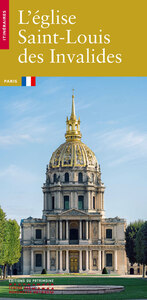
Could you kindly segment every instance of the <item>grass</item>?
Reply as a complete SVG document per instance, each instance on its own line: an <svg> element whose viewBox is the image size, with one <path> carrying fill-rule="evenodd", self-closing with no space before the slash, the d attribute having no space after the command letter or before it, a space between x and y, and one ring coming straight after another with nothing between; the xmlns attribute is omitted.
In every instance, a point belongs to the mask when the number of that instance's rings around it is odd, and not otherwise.
<svg viewBox="0 0 147 300"><path fill-rule="evenodd" d="M112 299L110 300L129 299L147 299L147 280L140 278L105 278L107 277L101 278L97 277L93 278L79 277L56 277L52 276L52 279L54 279L54 285L65 284L78 284L89 285L89 284L93 285L97 284L102 285L123 285L125 288L125 290L119 293L116 293L101 295L52 295L26 294L9 294L9 282L8 280L2 281L1 279L0 284L0 297L2 298L6 297L11 298L23 298L38 299L67 300L90 300L98 300L105 299L107 300ZM40 282L42 279L43 278L39 278ZM44 279L47 278L48 277L44 277ZM31 279L34 280L34 277ZM25 281L27 280L25 277ZM40 284L43 283L41 281Z"/></svg>

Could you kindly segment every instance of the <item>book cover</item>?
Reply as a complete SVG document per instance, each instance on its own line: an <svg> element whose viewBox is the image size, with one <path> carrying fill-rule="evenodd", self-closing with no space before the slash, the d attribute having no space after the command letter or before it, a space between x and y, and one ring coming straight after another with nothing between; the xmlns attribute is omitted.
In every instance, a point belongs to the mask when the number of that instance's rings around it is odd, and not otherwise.
<svg viewBox="0 0 147 300"><path fill-rule="evenodd" d="M89 296L95 299L126 299L145 298L147 290L141 277L146 275L147 256L146 241L147 224L146 219L146 171L147 149L146 118L147 77L146 1L94 1L90 3L76 1L17 1L5 0L0 3L0 137L0 266L1 277L8 280L0 282L6 288L0 294L1 298L14 297L16 293L22 298L29 294L33 298L44 297L61 297L68 299L82 299ZM130 280L133 280L133 288L127 293Z"/></svg>

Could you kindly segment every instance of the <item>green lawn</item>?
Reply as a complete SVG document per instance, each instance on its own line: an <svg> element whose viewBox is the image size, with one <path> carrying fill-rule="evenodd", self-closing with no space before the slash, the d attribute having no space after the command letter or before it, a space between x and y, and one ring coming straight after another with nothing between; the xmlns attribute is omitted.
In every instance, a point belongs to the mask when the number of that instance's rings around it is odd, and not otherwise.
<svg viewBox="0 0 147 300"><path fill-rule="evenodd" d="M49 277L53 279L54 279L54 285L65 284L81 284L86 285L90 284L111 285L122 285L125 287L125 291L118 293L109 294L101 295L46 295L40 295L34 294L36 295L27 294L29 295L21 294L12 294L14 295L9 294L9 282L8 280L2 281L1 279L0 284L0 296L1 298L5 297L14 298L19 298L46 299L51 299L56 300L54 299L61 300L59 299L66 300L76 300L80 299L85 300L89 300L100 299L98 300L105 299L110 300L129 299L147 299L147 279L135 278L101 278L97 277L93 278L79 277L73 277L75 278L70 277L64 278L66 277Z"/></svg>

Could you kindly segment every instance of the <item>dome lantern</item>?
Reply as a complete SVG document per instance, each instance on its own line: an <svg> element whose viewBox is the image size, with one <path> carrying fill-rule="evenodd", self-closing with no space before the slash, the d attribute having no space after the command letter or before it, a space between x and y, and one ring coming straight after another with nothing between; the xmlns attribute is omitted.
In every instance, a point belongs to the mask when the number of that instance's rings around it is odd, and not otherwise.
<svg viewBox="0 0 147 300"><path fill-rule="evenodd" d="M77 120L75 113L75 109L74 96L74 92L72 95L72 109L70 118L69 120L67 116L66 125L67 125L66 128L66 132L65 137L67 142L72 141L77 141L81 140L82 135L80 131L80 118Z"/></svg>
<svg viewBox="0 0 147 300"><path fill-rule="evenodd" d="M60 145L53 153L49 163L49 167L53 168L66 167L88 167L95 170L96 167L97 169L98 164L95 155L90 148L87 147L81 140L82 135L80 131L80 119L81 118L77 119L75 113L74 94L72 94L72 107L70 119L69 120L67 116L66 123L67 127L66 130L65 139L66 137L66 142Z"/></svg>

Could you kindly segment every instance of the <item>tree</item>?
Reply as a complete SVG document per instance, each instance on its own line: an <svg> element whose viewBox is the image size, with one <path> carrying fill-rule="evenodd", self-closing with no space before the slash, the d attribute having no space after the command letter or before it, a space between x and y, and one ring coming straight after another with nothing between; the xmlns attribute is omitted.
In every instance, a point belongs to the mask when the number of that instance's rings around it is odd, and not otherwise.
<svg viewBox="0 0 147 300"><path fill-rule="evenodd" d="M138 263L143 264L143 277L145 277L145 274L147 262L147 221L145 222L144 222L137 233L136 238L136 243L135 241L136 247L135 246L136 253L136 259Z"/></svg>
<svg viewBox="0 0 147 300"><path fill-rule="evenodd" d="M0 206L0 252L2 248L2 244L4 239L5 232L6 222L6 215L2 209ZM0 253L1 255L1 251Z"/></svg>
<svg viewBox="0 0 147 300"><path fill-rule="evenodd" d="M8 222L8 255L7 264L11 266L11 268L13 264L18 262L21 255L20 237L20 228L16 220L10 220L10 219L6 222Z"/></svg>
<svg viewBox="0 0 147 300"><path fill-rule="evenodd" d="M2 209L0 207L0 266L1 264L4 268L4 272L3 277L5 280L6 276L6 269L7 265L8 265L12 266L13 264L18 262L21 255L20 251L21 251L20 241L19 237L20 235L20 231L19 226L15 220L6 220L6 216Z"/></svg>
<svg viewBox="0 0 147 300"><path fill-rule="evenodd" d="M127 256L129 259L130 263L135 264L133 263L137 262L136 253L136 246L135 241L137 233L142 225L143 223L143 221L139 220L137 221L133 222L135 223L130 223L129 227L128 225L127 227L125 235L126 235L126 243L125 248L126 246L126 252Z"/></svg>
<svg viewBox="0 0 147 300"><path fill-rule="evenodd" d="M7 226L6 215L2 209L0 207L0 265L4 266L5 261L7 256L7 234L6 236L7 230Z"/></svg>

